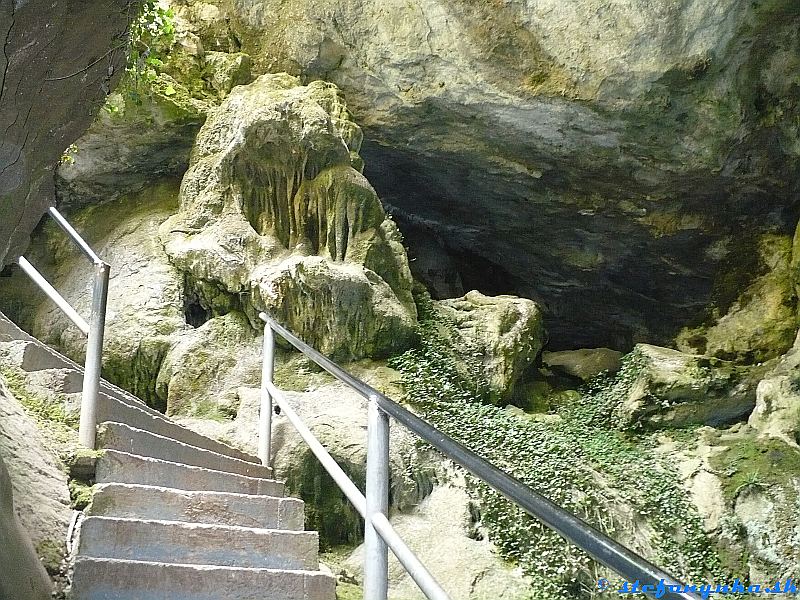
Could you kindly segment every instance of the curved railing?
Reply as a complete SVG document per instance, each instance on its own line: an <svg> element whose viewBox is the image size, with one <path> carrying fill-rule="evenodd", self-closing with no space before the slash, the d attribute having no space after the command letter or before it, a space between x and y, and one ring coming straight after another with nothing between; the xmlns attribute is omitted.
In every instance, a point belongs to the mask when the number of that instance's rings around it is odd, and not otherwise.
<svg viewBox="0 0 800 600"><path fill-rule="evenodd" d="M640 581L640 590L649 595L670 600L698 600L700 595L669 590L687 588L675 578L511 476L440 431L399 404L352 375L305 343L264 312L259 317L264 321L264 358L262 374L262 393L259 426L259 456L264 464L269 464L271 452L271 422L273 401L277 403L326 470L365 520L365 554L364 597L368 600L386 600L388 584L388 547L392 551L429 600L445 600L449 597L396 532L388 520L389 448L389 416L450 459L505 496L548 527L629 582ZM364 397L369 400L366 495L362 494L293 410L273 381L275 346L275 331L311 360Z"/></svg>

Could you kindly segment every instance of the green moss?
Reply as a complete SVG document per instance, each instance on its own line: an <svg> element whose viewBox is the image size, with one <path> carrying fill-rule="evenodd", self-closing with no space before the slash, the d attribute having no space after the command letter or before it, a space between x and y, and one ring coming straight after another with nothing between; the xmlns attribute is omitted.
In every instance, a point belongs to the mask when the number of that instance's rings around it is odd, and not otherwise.
<svg viewBox="0 0 800 600"><path fill-rule="evenodd" d="M36 545L36 553L49 575L54 576L59 574L61 569L61 564L64 558L65 552L64 542L49 540L43 540Z"/></svg>
<svg viewBox="0 0 800 600"><path fill-rule="evenodd" d="M92 486L76 479L71 479L68 483L68 487L70 495L70 507L76 510L83 510L91 503L94 491Z"/></svg>
<svg viewBox="0 0 800 600"><path fill-rule="evenodd" d="M771 439L759 440L752 436L736 438L727 443L722 439L721 444L728 449L713 456L711 462L721 479L724 494L729 501L733 501L742 492L751 486L767 488L774 484L785 483L787 475L800 473L800 451L779 440Z"/></svg>
<svg viewBox="0 0 800 600"><path fill-rule="evenodd" d="M354 545L363 540L364 526L361 517L313 454L309 451L304 454L300 467L291 471L286 477L286 486L289 491L303 499L306 504L305 517L305 529L318 531L320 538L320 549L324 552L335 546L345 544ZM365 477L363 466L355 466L339 460L339 464L360 489L364 489Z"/></svg>
<svg viewBox="0 0 800 600"><path fill-rule="evenodd" d="M230 421L235 415L230 413L223 407L216 402L210 399L202 399L193 404L189 416L206 419L219 422L223 422Z"/></svg>
<svg viewBox="0 0 800 600"><path fill-rule="evenodd" d="M336 600L363 600L364 596L363 587L359 585L354 584L341 581L338 581L336 587Z"/></svg>
<svg viewBox="0 0 800 600"><path fill-rule="evenodd" d="M34 418L38 426L47 432L47 438L55 443L57 452L63 454L72 448L78 445L77 432L79 421L79 415L66 412L64 408L64 397L57 394L53 400L32 391L27 384L23 371L7 365L0 365L0 372L13 396L17 399L29 415Z"/></svg>

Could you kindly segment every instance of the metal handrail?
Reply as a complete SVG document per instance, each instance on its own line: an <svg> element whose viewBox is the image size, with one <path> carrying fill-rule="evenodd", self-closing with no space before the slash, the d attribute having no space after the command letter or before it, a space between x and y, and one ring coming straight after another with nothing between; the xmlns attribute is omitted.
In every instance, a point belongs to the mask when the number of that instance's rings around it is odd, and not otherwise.
<svg viewBox="0 0 800 600"><path fill-rule="evenodd" d="M88 244L68 222L55 207L50 207L48 212L58 225L93 264L92 303L91 315L88 324L69 303L35 268L24 256L20 256L17 261L20 267L88 338L87 343L80 413L79 436L80 443L86 447L94 449L96 438L97 397L100 383L102 352L105 324L110 266L97 255Z"/></svg>
<svg viewBox="0 0 800 600"><path fill-rule="evenodd" d="M700 596L686 591L671 591L671 589L688 589L676 578L506 473L361 380L346 372L338 365L301 340L263 311L259 316L264 322L264 373L269 377L262 380L260 447L260 458L264 464L269 464L271 439L270 418L264 418L266 412L272 413L273 396L283 411L291 410L293 426L301 425L307 433L301 435L357 509L365 518L365 545L374 544L368 537L372 525L384 542L395 530L385 531L383 525L388 523L385 510L369 511L370 488L379 488L382 495L388 480L388 454L380 459L386 462L383 473L380 469L370 470L370 453L383 450L374 440L385 438L388 447L388 416L393 418L450 459L490 486L586 553L597 562L616 572L629 582L639 581L643 592L649 596L663 598L670 600L699 600ZM322 368L370 401L370 420L368 434L367 500L364 513L350 496L355 486L291 409L272 381L274 357L274 331ZM384 549L377 547L378 553L366 548L365 591L366 600L385 600L386 594L382 588L376 595L367 595L366 589L387 574ZM386 419L385 433L381 431L381 419ZM376 554L380 555L378 563L370 566ZM426 593L427 598L447 598ZM376 476L383 477L387 481L375 481ZM340 482L343 476L350 483ZM427 580L424 573L419 579Z"/></svg>

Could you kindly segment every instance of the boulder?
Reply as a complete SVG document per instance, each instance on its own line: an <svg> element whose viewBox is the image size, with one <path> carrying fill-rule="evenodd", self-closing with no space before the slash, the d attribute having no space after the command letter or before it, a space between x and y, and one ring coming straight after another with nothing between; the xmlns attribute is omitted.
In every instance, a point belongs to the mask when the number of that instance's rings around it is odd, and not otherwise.
<svg viewBox="0 0 800 600"><path fill-rule="evenodd" d="M197 282L211 283L229 294L245 295L252 318L260 310L269 310L297 334L341 360L384 355L405 349L412 342L416 314L407 259L394 223L387 218L371 185L351 164L357 164L362 132L351 120L338 89L319 81L303 87L296 78L285 75L264 75L250 85L236 87L217 110L213 111L197 137L190 167L182 183L180 211L161 227L162 236L171 262Z"/></svg>
<svg viewBox="0 0 800 600"><path fill-rule="evenodd" d="M679 427L692 424L722 425L732 423L748 414L755 406L755 385L757 380L750 370L716 358L687 354L671 349L639 343L634 350L637 368L627 396L617 410L622 424L629 427Z"/></svg>
<svg viewBox="0 0 800 600"><path fill-rule="evenodd" d="M545 338L541 309L531 300L509 296L488 297L477 291L472 291L460 298L435 302L435 310L454 327L453 349L461 359L460 369L468 379L482 378L486 381L491 395L498 401L505 402L513 396L515 386L525 371L537 357L543 345Z"/></svg>
<svg viewBox="0 0 800 600"><path fill-rule="evenodd" d="M587 381L602 373L614 374L621 368L622 353L606 348L598 348L596 349L584 349L568 351L546 352L542 353L542 361L543 365L558 373L567 375Z"/></svg>

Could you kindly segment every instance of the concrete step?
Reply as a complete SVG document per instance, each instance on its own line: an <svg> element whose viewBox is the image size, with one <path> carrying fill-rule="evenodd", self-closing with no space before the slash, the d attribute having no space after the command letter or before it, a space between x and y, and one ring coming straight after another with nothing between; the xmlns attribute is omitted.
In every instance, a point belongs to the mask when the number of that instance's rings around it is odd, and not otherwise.
<svg viewBox="0 0 800 600"><path fill-rule="evenodd" d="M98 422L110 421L118 422L190 445L252 463L261 464L256 457L204 436L182 426L170 420L160 413L144 410L140 407L123 399L117 398L101 393L98 397L98 405L97 416Z"/></svg>
<svg viewBox="0 0 800 600"><path fill-rule="evenodd" d="M15 340L21 340L32 341L34 338L19 328L0 311L0 343Z"/></svg>
<svg viewBox="0 0 800 600"><path fill-rule="evenodd" d="M192 565L100 559L80 558L75 562L71 597L74 600L335 600L335 579L330 575L315 571L252 569L203 565Z"/></svg>
<svg viewBox="0 0 800 600"><path fill-rule="evenodd" d="M180 442L173 439L121 423L105 422L98 426L97 447L125 452L198 467L253 477L272 478L272 469L263 465L241 460Z"/></svg>
<svg viewBox="0 0 800 600"><path fill-rule="evenodd" d="M147 485L173 488L191 491L217 491L253 495L284 496L284 484L270 479L256 478L193 466L107 449L97 461L95 479L97 483L119 483Z"/></svg>
<svg viewBox="0 0 800 600"><path fill-rule="evenodd" d="M126 484L104 484L95 486L92 503L85 513L95 516L190 522L260 528L302 531L304 527L304 503L298 499L217 492L180 490L161 487Z"/></svg>
<svg viewBox="0 0 800 600"><path fill-rule="evenodd" d="M54 393L67 395L72 394L81 394L83 387L83 373L70 368L59 368L55 369L45 369L33 371L27 373L27 380L30 385L40 387Z"/></svg>
<svg viewBox="0 0 800 600"><path fill-rule="evenodd" d="M257 457L206 437L169 420L163 414L148 406L138 398L105 381L101 381L101 391L98 397L98 422L107 421L121 422L176 439L184 443L250 462L261 464ZM13 339L4 343L0 337L0 351L9 363L29 373L31 384L44 387L54 392L73 395L75 408L79 407L83 376L83 367L22 332L13 323L9 326L17 329L26 339ZM137 418L136 422L127 420L133 416L130 407L140 412L135 417L151 416L151 418ZM10 322L0 319L0 324Z"/></svg>
<svg viewBox="0 0 800 600"><path fill-rule="evenodd" d="M81 522L76 555L84 557L103 558L184 564L208 564L249 568L318 570L318 533L204 524L91 516Z"/></svg>
<svg viewBox="0 0 800 600"><path fill-rule="evenodd" d="M19 339L2 342L2 352L6 360L11 364L18 367L27 372L32 372L47 369L66 369L72 366L68 360L38 342Z"/></svg>

